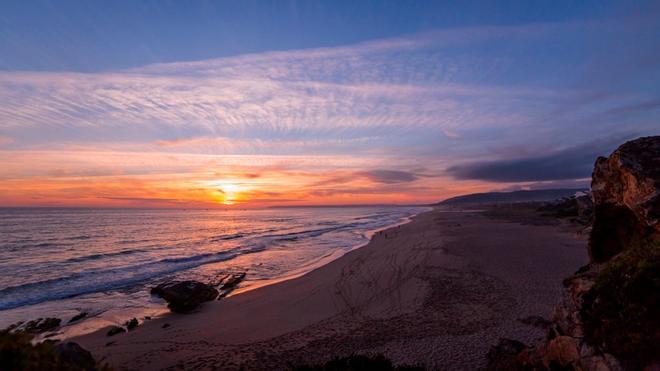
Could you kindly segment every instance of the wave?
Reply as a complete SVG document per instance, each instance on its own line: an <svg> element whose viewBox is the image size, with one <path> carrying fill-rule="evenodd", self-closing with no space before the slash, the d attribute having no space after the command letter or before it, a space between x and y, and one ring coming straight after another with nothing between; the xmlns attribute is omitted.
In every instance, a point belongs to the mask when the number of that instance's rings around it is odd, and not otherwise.
<svg viewBox="0 0 660 371"><path fill-rule="evenodd" d="M365 216L321 221L307 218L307 214L294 218L279 218L283 220L293 220L297 222L275 227L257 223L274 218L256 218L256 228L244 228L238 233L192 238L177 234L164 235L158 234L145 235L138 238L155 238L144 240L127 238L112 242L119 245L152 241L168 241L163 243L136 246L118 251L106 252L90 250L88 255L73 257L63 261L43 263L45 269L58 271L67 276L32 282L15 282L13 286L0 289L0 310L4 310L87 294L139 286L169 274L174 274L204 265L230 260L244 254L255 253L273 247L297 246L307 240L318 248L344 249L359 245L367 238L365 232L382 228L400 221L416 212L400 208L400 212L371 212ZM142 259L130 259L125 257L140 254L158 257L164 249L163 254L173 252L183 252L189 255L161 257L157 261ZM191 246L201 245L202 250L209 248L219 243L223 251L191 253ZM107 264L103 268L93 267L103 265L103 261L114 257L121 257L113 260L113 264L122 263L121 267L109 268ZM90 235L92 239L98 236L77 232L77 238L83 240ZM88 251L87 245L81 244L82 248L77 252ZM88 269L68 274L73 269ZM330 233L329 238L316 238ZM133 264L128 260L141 260ZM86 266L88 261L96 261ZM116 223L113 227L122 227ZM4 268L10 267L3 263Z"/></svg>
<svg viewBox="0 0 660 371"><path fill-rule="evenodd" d="M231 240L241 238L245 236L245 234L241 233L235 233L237 234L225 235L217 236L209 238L210 241L214 242Z"/></svg>
<svg viewBox="0 0 660 371"><path fill-rule="evenodd" d="M30 246L23 246L28 248L32 247L34 248L45 247L51 247L63 245L67 245L65 244L55 242L53 243L46 242L42 242L42 243L35 244Z"/></svg>
<svg viewBox="0 0 660 371"><path fill-rule="evenodd" d="M68 276L21 285L13 286L0 290L0 311L48 301L62 299L92 293L118 289L134 285L165 275L207 264L229 260L241 255L262 251L266 247L262 245L256 245L249 248L245 248L213 253L209 253L179 258L167 258L154 262L133 266L102 270L93 270L76 273Z"/></svg>
<svg viewBox="0 0 660 371"><path fill-rule="evenodd" d="M66 239L71 240L87 240L93 237L89 236L90 235L79 235L81 236L76 236L68 238Z"/></svg>
<svg viewBox="0 0 660 371"><path fill-rule="evenodd" d="M101 253L83 256L71 258L63 261L62 263L79 263L92 260L96 260L104 258L108 258L118 256L131 255L140 253L145 252L153 251L154 250L142 249L133 249L131 250L123 250L115 252L105 253Z"/></svg>

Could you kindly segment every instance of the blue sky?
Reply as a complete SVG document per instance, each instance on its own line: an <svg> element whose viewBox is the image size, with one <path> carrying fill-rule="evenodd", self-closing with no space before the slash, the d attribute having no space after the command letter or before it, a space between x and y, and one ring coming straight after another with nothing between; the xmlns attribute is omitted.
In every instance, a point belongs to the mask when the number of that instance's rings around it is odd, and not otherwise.
<svg viewBox="0 0 660 371"><path fill-rule="evenodd" d="M36 1L8 0L0 3L0 69L11 70L77 71L84 72L119 69L156 63L200 60L266 51L338 46L432 30L476 26L497 26L610 18L625 14L641 13L648 7L641 2L571 1L340 1L92 1Z"/></svg>
<svg viewBox="0 0 660 371"><path fill-rule="evenodd" d="M595 156L607 154L628 138L660 133L660 6L653 2L506 2L348 2L265 2L5 1L0 4L0 190L14 194L4 203L39 204L84 193L89 203L118 189L96 192L101 181L139 182L145 195L126 194L117 198L134 199L158 197L157 188L170 199L185 189L189 200L197 188L220 183L252 192L246 199L291 200L291 195L314 203L329 195L344 203L353 196L363 201L427 202L469 191L587 185ZM29 197L37 181L51 192ZM267 188L287 188L281 195ZM298 183L282 184L287 177Z"/></svg>

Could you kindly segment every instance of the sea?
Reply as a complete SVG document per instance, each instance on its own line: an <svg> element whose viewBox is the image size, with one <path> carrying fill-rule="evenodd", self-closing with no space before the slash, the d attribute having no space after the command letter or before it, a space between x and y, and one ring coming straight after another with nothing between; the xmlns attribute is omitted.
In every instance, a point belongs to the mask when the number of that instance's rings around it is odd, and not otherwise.
<svg viewBox="0 0 660 371"><path fill-rule="evenodd" d="M56 335L60 337L76 336L113 324L121 324L133 317L143 320L167 313L164 301L149 294L150 288L163 281L190 279L208 283L227 273L247 272L246 277L234 294L302 275L366 243L374 232L404 222L428 208L411 206L371 206L367 207L321 207L295 208L182 210L176 209L87 209L65 208L0 208L0 329L17 322L46 317L62 318L62 327ZM68 324L69 319L80 313L88 313L83 320Z"/></svg>

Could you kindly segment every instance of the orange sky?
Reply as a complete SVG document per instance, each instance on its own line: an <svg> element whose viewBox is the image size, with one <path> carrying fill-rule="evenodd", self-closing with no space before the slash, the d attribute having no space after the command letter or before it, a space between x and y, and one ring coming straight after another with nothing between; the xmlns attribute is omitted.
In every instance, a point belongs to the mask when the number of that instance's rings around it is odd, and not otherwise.
<svg viewBox="0 0 660 371"><path fill-rule="evenodd" d="M403 172L383 171L362 171L369 165L376 168L384 159L358 159L347 156L258 156L200 155L147 152L137 152L52 150L48 151L0 151L3 158L2 178L0 182L0 206L84 206L107 207L257 207L280 205L419 203L431 203L453 195L490 189L492 185L481 182L458 182L430 174L421 174L410 176Z"/></svg>

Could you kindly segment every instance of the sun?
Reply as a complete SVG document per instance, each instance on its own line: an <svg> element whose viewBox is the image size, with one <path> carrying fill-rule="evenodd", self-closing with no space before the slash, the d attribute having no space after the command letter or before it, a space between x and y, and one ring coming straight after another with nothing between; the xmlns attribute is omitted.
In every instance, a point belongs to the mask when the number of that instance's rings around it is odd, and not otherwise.
<svg viewBox="0 0 660 371"><path fill-rule="evenodd" d="M240 199L241 194L245 189L244 187L238 184L229 182L216 182L217 192L221 194L220 203L226 205L233 205L237 203Z"/></svg>
<svg viewBox="0 0 660 371"><path fill-rule="evenodd" d="M208 190L210 198L215 202L226 206L233 205L244 202L248 192L252 187L248 184L242 182L238 182L232 179L220 179L216 180L210 180L202 182L204 188Z"/></svg>
<svg viewBox="0 0 660 371"><path fill-rule="evenodd" d="M241 188L238 184L227 183L220 186L219 191L224 194L223 200L220 202L225 205L234 205L237 199L237 196L241 190Z"/></svg>

